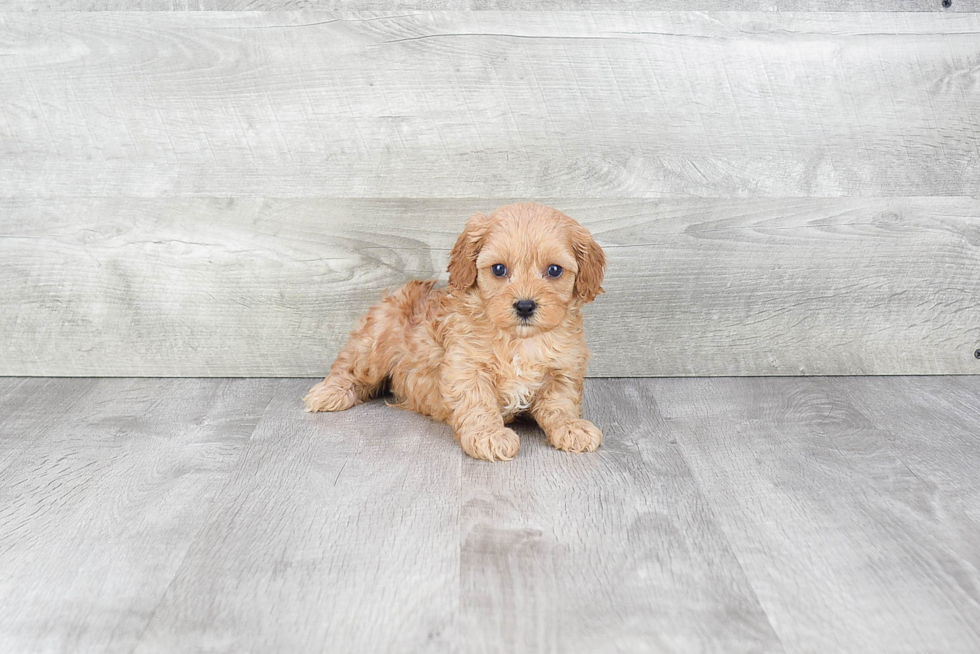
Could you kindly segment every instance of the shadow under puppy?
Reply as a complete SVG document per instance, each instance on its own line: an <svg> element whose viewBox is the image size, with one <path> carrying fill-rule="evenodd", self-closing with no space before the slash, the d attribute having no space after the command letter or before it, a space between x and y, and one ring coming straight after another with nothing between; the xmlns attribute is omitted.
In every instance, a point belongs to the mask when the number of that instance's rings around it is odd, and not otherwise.
<svg viewBox="0 0 980 654"><path fill-rule="evenodd" d="M520 444L518 434L504 425L520 414L529 412L546 434L549 443L560 450L577 452L597 450L604 434L581 415L584 376L589 355L583 332L582 306L600 294L606 257L587 229L556 209L531 202L500 207L489 215L478 214L470 218L450 254L448 288L435 288L435 281L412 281L390 294L359 320L326 378L311 389L304 399L307 411L341 411L367 400L387 385L401 406L450 424L465 453L477 459L509 460L517 454Z"/></svg>

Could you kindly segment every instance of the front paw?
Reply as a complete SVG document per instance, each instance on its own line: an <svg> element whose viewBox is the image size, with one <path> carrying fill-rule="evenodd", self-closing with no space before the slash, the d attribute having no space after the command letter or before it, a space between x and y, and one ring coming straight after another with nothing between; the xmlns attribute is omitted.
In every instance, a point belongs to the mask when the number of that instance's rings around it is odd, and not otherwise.
<svg viewBox="0 0 980 654"><path fill-rule="evenodd" d="M548 442L554 447L560 450L572 452L593 452L599 447L603 439L603 433L592 423L583 419L575 419L559 426L547 433Z"/></svg>
<svg viewBox="0 0 980 654"><path fill-rule="evenodd" d="M345 382L341 379L329 375L327 378L312 387L303 400L307 412L313 412L342 411L350 408L358 403L358 397L351 384Z"/></svg>
<svg viewBox="0 0 980 654"><path fill-rule="evenodd" d="M516 432L506 427L496 427L470 431L460 434L460 443L464 452L473 458L490 461L506 461L511 459L518 453L520 446L520 439Z"/></svg>

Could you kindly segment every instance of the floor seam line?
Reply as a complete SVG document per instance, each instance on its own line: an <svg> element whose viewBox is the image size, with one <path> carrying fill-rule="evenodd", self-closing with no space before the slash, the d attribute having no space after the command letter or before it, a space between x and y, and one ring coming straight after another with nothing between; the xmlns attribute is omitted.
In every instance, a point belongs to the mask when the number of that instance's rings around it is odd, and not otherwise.
<svg viewBox="0 0 980 654"><path fill-rule="evenodd" d="M747 584L752 596L763 613L777 641L785 654L790 654L781 635L773 623L772 617L768 609L761 599L752 578L747 574L742 561L728 531L719 519L716 512L713 500L705 490L691 463L688 455L683 444L683 435L678 435L673 438L677 444L676 448L680 457L689 473L693 484L704 501L713 523L724 537L727 547Z"/></svg>
<svg viewBox="0 0 980 654"><path fill-rule="evenodd" d="M160 607L166 598L169 591L173 586L189 555L209 523L204 519L193 537L179 563L176 567L172 576L149 615L143 628L135 641L131 652L135 652L143 641L148 630ZM270 391L266 405L259 414L252 428L243 444L242 452L226 474L226 479L215 494L208 508L209 512L230 483L230 478L240 466L243 459L258 427L261 423L267 412L278 389Z"/></svg>

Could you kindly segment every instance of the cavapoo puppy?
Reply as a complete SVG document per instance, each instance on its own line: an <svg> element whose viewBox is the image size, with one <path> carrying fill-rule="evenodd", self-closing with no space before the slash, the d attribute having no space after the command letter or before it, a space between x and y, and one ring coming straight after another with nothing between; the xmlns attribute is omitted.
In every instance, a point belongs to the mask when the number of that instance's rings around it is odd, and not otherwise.
<svg viewBox="0 0 980 654"><path fill-rule="evenodd" d="M326 377L303 398L308 411L343 411L390 387L400 406L451 424L463 450L474 459L509 460L517 454L520 444L518 434L504 425L520 414L529 413L546 433L548 442L558 449L574 452L595 451L604 435L594 424L581 418L583 382L589 355L583 332L582 307L602 292L605 254L586 229L560 211L538 204L521 202L470 218L450 254L448 288L435 288L435 281L412 281L387 296L360 319Z"/></svg>

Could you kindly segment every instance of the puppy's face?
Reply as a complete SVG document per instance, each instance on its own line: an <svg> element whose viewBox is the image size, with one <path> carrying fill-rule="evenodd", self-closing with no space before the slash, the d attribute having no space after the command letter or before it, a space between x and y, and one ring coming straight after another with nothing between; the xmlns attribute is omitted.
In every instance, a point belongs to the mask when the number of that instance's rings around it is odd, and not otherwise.
<svg viewBox="0 0 980 654"><path fill-rule="evenodd" d="M557 210L537 204L517 204L500 208L488 216L479 214L470 219L450 258L450 285L455 291L475 287L489 319L500 329L522 337L550 330L559 325L572 306L592 301L601 290L605 256L589 232L572 219Z"/></svg>

